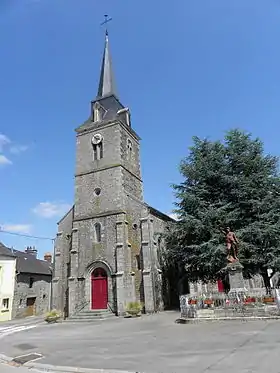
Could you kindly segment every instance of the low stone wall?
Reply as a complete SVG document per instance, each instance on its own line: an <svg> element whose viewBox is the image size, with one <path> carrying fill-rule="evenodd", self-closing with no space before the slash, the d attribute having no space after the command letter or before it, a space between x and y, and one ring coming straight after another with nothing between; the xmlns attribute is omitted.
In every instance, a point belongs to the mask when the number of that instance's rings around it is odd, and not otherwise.
<svg viewBox="0 0 280 373"><path fill-rule="evenodd" d="M204 295L204 297L196 298L192 296L186 295L181 296L180 298L181 318L188 319L214 319L237 318L248 318L273 317L280 316L280 305L277 301L277 295L271 299L262 295L258 294L254 296L246 297L244 299L234 300L223 293L216 294L211 294L211 297Z"/></svg>

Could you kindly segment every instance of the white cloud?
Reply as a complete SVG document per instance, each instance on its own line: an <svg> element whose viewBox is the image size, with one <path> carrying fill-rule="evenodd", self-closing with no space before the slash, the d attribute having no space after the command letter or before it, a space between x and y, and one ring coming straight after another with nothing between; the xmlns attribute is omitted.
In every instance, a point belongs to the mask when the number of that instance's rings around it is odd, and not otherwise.
<svg viewBox="0 0 280 373"><path fill-rule="evenodd" d="M24 145L14 145L10 147L9 151L14 154L19 154L26 151L28 148L28 146Z"/></svg>
<svg viewBox="0 0 280 373"><path fill-rule="evenodd" d="M5 135L0 133L0 151L2 151L4 147L5 146L11 143L10 139Z"/></svg>
<svg viewBox="0 0 280 373"><path fill-rule="evenodd" d="M61 202L42 202L35 206L32 210L35 214L41 217L46 218L61 217L72 207L69 204Z"/></svg>
<svg viewBox="0 0 280 373"><path fill-rule="evenodd" d="M5 165L12 164L12 161L5 156L6 155L0 154L0 165Z"/></svg>
<svg viewBox="0 0 280 373"><path fill-rule="evenodd" d="M1 133L0 134L0 153L3 153L1 154L0 155L0 166L1 164L3 165L12 164L12 161L5 155L7 152L8 151L13 154L19 154L27 150L28 148L28 146L24 145L19 145L15 144L5 135Z"/></svg>
<svg viewBox="0 0 280 373"><path fill-rule="evenodd" d="M14 233L29 234L30 234L32 229L32 225L26 224L2 224L4 225L0 225L0 230L6 231Z"/></svg>

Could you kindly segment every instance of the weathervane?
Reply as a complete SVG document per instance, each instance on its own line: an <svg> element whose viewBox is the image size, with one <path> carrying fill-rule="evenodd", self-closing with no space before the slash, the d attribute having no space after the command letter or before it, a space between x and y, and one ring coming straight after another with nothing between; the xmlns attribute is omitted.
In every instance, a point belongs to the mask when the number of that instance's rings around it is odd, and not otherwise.
<svg viewBox="0 0 280 373"><path fill-rule="evenodd" d="M112 19L112 17L108 18L109 17L106 13L104 16L105 20L101 23L101 26L106 25L106 35L108 31L107 29L107 25Z"/></svg>

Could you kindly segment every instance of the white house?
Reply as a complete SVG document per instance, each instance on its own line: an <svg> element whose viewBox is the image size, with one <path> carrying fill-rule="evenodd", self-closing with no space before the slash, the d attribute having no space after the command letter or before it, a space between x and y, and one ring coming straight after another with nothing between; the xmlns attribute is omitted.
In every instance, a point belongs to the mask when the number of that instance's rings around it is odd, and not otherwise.
<svg viewBox="0 0 280 373"><path fill-rule="evenodd" d="M12 319L12 313L14 293L15 284L16 268L16 258L10 250L0 243L0 322L4 321L8 321Z"/></svg>

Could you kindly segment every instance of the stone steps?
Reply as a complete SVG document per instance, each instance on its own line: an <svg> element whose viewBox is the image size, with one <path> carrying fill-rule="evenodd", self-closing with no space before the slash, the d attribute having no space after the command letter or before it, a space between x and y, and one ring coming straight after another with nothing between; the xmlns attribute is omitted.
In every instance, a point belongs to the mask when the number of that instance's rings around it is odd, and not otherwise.
<svg viewBox="0 0 280 373"><path fill-rule="evenodd" d="M69 317L66 321L79 322L88 322L99 321L117 318L111 311L107 310L89 310L87 311L82 311L75 315Z"/></svg>

